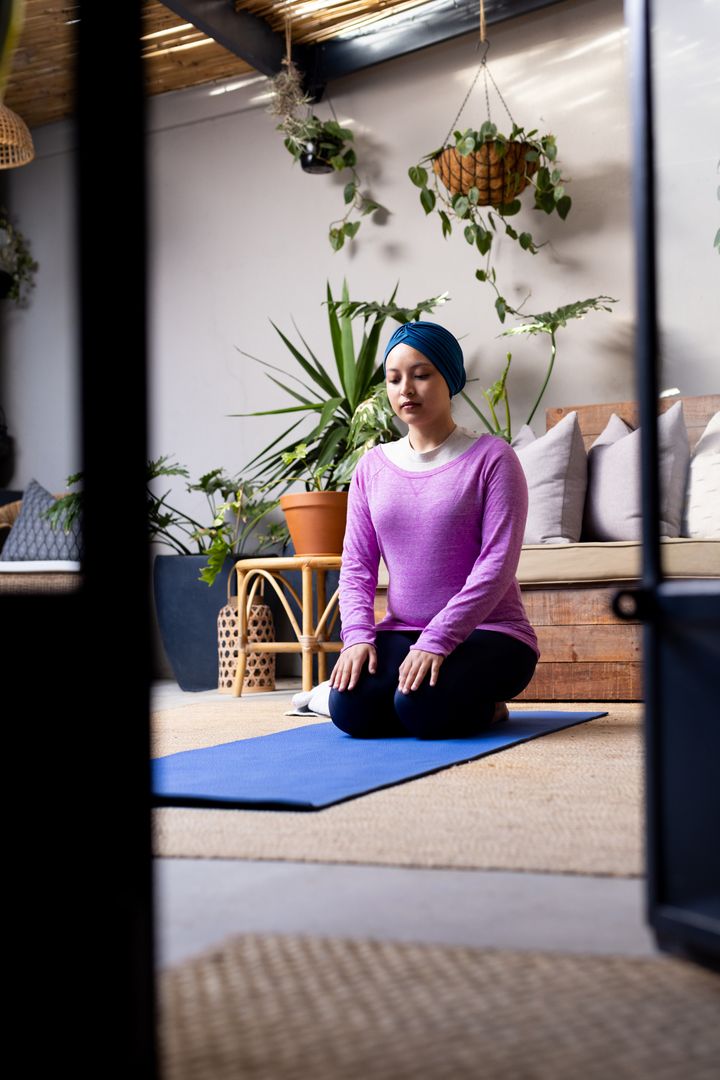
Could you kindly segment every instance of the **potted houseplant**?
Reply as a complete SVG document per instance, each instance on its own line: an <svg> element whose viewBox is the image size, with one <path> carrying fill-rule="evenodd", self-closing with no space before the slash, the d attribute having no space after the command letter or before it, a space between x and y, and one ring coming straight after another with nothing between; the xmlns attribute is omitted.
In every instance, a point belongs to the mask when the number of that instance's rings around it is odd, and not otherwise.
<svg viewBox="0 0 720 1080"><path fill-rule="evenodd" d="M251 482L286 490L297 478L297 462L303 463L303 479L309 491L346 492L357 460L371 446L398 438L394 417L385 392L383 366L378 354L381 333L388 317L401 324L416 320L447 300L447 293L424 301L411 308L402 308L395 303L397 285L387 302L350 301L348 286L343 282L342 299L336 301L327 285L327 307L330 335L336 371L331 375L302 338L306 356L272 323L274 328L309 381L305 381L272 364L239 350L242 354L270 369L267 376L289 394L295 403L282 408L234 415L247 416L301 414L290 427L252 459L245 468ZM282 443L305 418L314 424L308 433ZM362 320L362 337L358 348L353 335L353 322ZM336 540L315 540L327 552L335 550ZM275 377L270 370L294 381L298 389Z"/></svg>
<svg viewBox="0 0 720 1080"><path fill-rule="evenodd" d="M33 260L27 240L12 222L5 208L0 208L0 299L8 299L20 307L27 306L30 292L34 285L34 278L39 265Z"/></svg>
<svg viewBox="0 0 720 1080"><path fill-rule="evenodd" d="M455 130L453 143L448 143L428 154L408 170L410 179L420 190L420 201L426 215L437 211L444 238L452 233L454 224L462 228L465 240L487 258L485 267L476 274L478 280L495 282L495 272L491 264L491 254L495 237L501 232L534 255L541 247L527 231L519 231L507 220L518 214L522 207L520 196L529 185L534 189L534 208L549 214L556 213L564 221L573 205L557 163L557 145L553 134L539 135L537 129L527 130L513 122L509 135L502 134L494 123L487 119L479 129Z"/></svg>
<svg viewBox="0 0 720 1080"><path fill-rule="evenodd" d="M283 523L272 523L259 535L256 529L278 504L255 486L218 468L207 473L195 483L186 483L187 492L202 492L207 498L208 513L204 523L170 503L171 492L156 493L155 482L167 477L190 478L187 469L165 456L148 462L146 495L149 540L171 549L172 554L157 554L153 562L153 586L160 635L176 680L184 691L216 690L218 682L217 616L227 599L229 574L237 559L258 554L273 546L287 543L287 531ZM60 498L48 513L51 519L67 528L81 510L82 490ZM83 477L81 473L68 478L68 486L78 484Z"/></svg>
<svg viewBox="0 0 720 1080"><path fill-rule="evenodd" d="M271 79L273 100L267 111L281 119L276 128L284 134L284 146L305 172L315 174L347 171L349 178L343 189L346 211L343 217L330 223L329 240L334 252L342 248L345 242L354 238L361 225L361 220L350 220L353 214L365 216L383 208L361 189L361 181L356 169L357 159L352 131L341 126L335 117L323 121L312 110L312 99L304 92L300 73L292 60L286 60L282 71Z"/></svg>

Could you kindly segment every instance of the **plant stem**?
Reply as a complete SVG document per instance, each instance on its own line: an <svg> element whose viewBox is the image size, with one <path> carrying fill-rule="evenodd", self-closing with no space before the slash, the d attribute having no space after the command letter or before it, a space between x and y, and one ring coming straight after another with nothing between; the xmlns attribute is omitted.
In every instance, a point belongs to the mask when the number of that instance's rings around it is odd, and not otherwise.
<svg viewBox="0 0 720 1080"><path fill-rule="evenodd" d="M528 426L530 424L543 396L549 381L552 372L556 354L556 349L555 330L550 331L551 345L551 358L547 373L538 397L527 421Z"/></svg>
<svg viewBox="0 0 720 1080"><path fill-rule="evenodd" d="M464 391L461 391L461 395L485 425L488 430L491 434L495 434L495 430L478 407Z"/></svg>

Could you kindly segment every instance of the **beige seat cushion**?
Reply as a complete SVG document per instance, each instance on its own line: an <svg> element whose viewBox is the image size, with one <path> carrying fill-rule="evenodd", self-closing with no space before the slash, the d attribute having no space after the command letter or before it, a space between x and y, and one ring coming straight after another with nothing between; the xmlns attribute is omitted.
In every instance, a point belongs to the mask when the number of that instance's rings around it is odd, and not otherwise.
<svg viewBox="0 0 720 1080"><path fill-rule="evenodd" d="M612 542L585 542L574 544L540 544L523 546L517 576L521 585L546 585L595 583L638 580L641 574L641 541L616 541ZM683 579L720 578L720 541L700 539L662 537L661 542L662 569L668 577ZM378 588L388 588L388 570L382 559L379 566Z"/></svg>
<svg viewBox="0 0 720 1080"><path fill-rule="evenodd" d="M607 541L557 545L528 545L523 547L517 574L520 585L540 584L600 583L606 581L631 581L640 578L642 545L640 541ZM720 578L720 541L682 538L664 538L660 539L663 572L669 577L682 579L707 578Z"/></svg>

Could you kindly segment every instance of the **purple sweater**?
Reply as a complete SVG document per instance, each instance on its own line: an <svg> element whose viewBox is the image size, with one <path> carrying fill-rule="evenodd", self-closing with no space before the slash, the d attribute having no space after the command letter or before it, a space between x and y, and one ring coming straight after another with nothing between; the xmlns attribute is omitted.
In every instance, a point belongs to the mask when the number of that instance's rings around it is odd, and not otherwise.
<svg viewBox="0 0 720 1080"><path fill-rule="evenodd" d="M499 437L483 435L455 460L423 472L405 471L390 462L379 446L361 457L351 481L340 580L340 607L344 648L363 642L374 643L376 630L422 630L414 647L446 656L476 628L504 632L526 643L539 655L536 635L526 616L515 575L522 545L528 505L527 487L521 464L512 448ZM374 601L381 555L390 573L387 616L375 627Z"/></svg>

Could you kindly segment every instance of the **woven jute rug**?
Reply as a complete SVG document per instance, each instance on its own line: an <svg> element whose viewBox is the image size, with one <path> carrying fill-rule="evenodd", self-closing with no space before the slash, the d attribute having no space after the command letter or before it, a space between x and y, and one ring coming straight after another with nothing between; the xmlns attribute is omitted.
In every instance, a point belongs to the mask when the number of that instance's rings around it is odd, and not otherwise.
<svg viewBox="0 0 720 1080"><path fill-rule="evenodd" d="M506 1080L716 1080L720 1058L720 976L676 959L587 956L290 936L242 936L163 974L160 981L161 1037L165 1080L367 1080L433 1080L462 1078Z"/></svg>
<svg viewBox="0 0 720 1080"><path fill-rule="evenodd" d="M162 808L154 814L155 851L159 856L230 858L559 872L635 877L643 874L641 706L583 703L582 709L607 709L610 715L475 761L316 812ZM180 707L154 713L154 754L163 754L264 734L319 720L284 716L290 705L290 695L262 695ZM518 711L542 706L518 705Z"/></svg>

